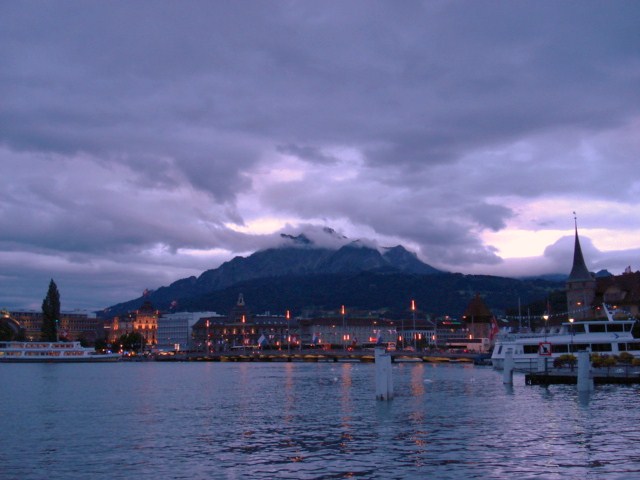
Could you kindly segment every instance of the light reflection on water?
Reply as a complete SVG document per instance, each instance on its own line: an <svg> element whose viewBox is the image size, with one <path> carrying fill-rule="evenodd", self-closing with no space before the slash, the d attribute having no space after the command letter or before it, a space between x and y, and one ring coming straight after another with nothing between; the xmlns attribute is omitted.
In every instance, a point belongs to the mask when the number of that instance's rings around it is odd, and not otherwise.
<svg viewBox="0 0 640 480"><path fill-rule="evenodd" d="M603 386L587 397L579 395L574 386L526 387L522 376L516 376L514 387L503 386L500 372L466 365L399 364L392 367L396 396L392 402L375 401L373 364L252 363L122 363L109 365L0 365L0 433L0 477L4 479L141 478L292 478L440 478L631 478L640 475L639 430L640 412L635 408L639 387Z"/></svg>

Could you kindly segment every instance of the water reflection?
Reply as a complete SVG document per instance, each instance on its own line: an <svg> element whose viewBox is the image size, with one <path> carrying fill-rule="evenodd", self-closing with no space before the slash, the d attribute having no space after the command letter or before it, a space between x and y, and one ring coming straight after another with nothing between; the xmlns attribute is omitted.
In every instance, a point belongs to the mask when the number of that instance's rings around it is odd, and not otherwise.
<svg viewBox="0 0 640 480"><path fill-rule="evenodd" d="M455 365L406 364L393 366L395 398L387 403L375 400L374 365L279 363L134 364L65 366L61 365L3 366L0 370L0 400L7 415L0 416L0 461L3 478L39 479L46 470L48 479L99 478L121 479L130 478L426 478L631 478L640 468L640 454L628 448L640 439L637 428L640 412L630 407L637 400L638 387L599 387L586 398L572 386L526 387L522 375L515 375L513 387L504 387L501 374L490 369Z"/></svg>

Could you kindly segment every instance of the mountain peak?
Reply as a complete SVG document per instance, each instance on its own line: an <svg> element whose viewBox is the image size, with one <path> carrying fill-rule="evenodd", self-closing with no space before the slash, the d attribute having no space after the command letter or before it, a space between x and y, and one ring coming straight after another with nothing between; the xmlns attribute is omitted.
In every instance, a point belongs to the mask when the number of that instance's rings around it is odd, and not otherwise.
<svg viewBox="0 0 640 480"><path fill-rule="evenodd" d="M286 240L290 240L295 246L308 246L313 245L313 242L303 233L299 235L295 236L283 233L281 232L280 237Z"/></svg>

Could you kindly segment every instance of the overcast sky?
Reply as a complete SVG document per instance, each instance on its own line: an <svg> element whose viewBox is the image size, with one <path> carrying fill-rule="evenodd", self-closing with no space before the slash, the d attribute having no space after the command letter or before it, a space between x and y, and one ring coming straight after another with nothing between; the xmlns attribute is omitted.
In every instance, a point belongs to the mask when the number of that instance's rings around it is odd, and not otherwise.
<svg viewBox="0 0 640 480"><path fill-rule="evenodd" d="M331 227L350 239L366 239L380 246L404 245L432 266L449 271L515 276L569 271L573 246L573 214L576 210L586 262L592 271L605 268L616 274L640 267L640 3L636 1L401 2L349 1L112 1L0 2L0 307L39 309L51 277L59 286L63 309L100 308L137 297L145 288L152 289L220 265L224 261L275 244L277 235Z"/></svg>

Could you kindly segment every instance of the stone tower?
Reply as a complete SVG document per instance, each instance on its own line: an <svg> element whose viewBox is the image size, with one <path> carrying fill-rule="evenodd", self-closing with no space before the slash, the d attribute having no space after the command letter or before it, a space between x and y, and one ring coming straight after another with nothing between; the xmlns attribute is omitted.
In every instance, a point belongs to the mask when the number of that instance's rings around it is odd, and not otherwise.
<svg viewBox="0 0 640 480"><path fill-rule="evenodd" d="M569 318L573 318L577 320L583 320L593 317L593 302L595 297L596 283L595 276L589 272L584 259L580 245L577 227L577 221L574 217L575 227L575 239L573 263L571 272L566 282L567 302L567 307Z"/></svg>

